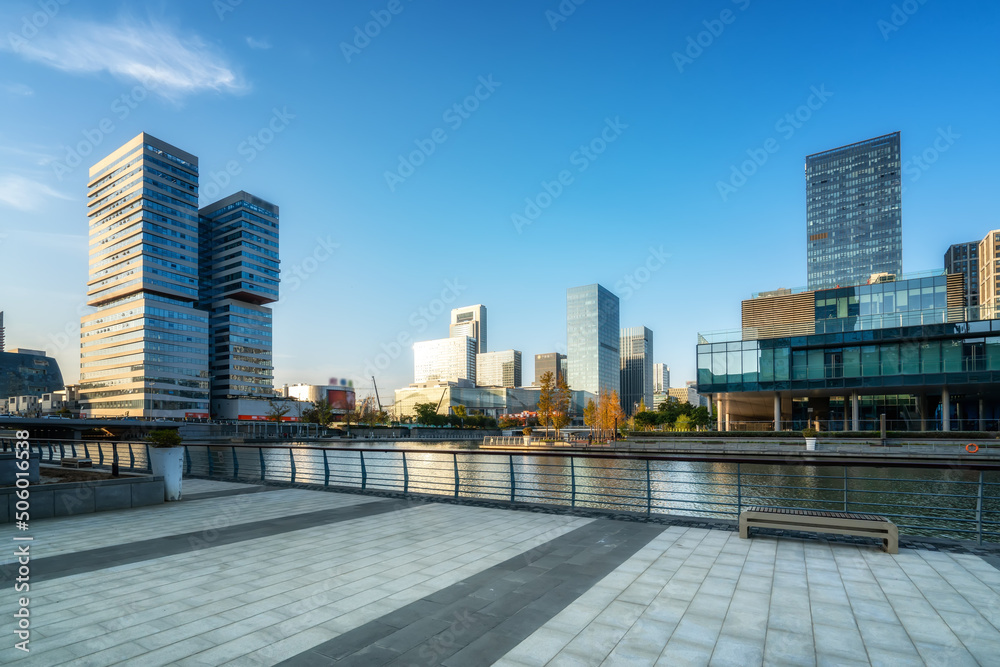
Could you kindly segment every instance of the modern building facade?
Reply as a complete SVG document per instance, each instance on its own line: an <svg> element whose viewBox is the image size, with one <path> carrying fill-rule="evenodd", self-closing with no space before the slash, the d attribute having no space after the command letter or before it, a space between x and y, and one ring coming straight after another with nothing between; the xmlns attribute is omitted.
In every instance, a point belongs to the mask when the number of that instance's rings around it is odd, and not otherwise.
<svg viewBox="0 0 1000 667"><path fill-rule="evenodd" d="M242 191L200 209L200 274L201 278L199 307L209 313L209 364L211 376L211 394L213 399L244 397L273 398L272 310L264 305L278 300L279 274L278 207L248 193Z"/></svg>
<svg viewBox="0 0 1000 667"><path fill-rule="evenodd" d="M653 332L647 327L622 328L620 334L620 404L626 416L632 416L641 404L648 410L653 408L653 387L654 383L653 370Z"/></svg>
<svg viewBox="0 0 1000 667"><path fill-rule="evenodd" d="M4 315L3 311L0 311L0 353L3 353L5 350L5 336L4 319Z"/></svg>
<svg viewBox="0 0 1000 667"><path fill-rule="evenodd" d="M46 356L44 351L31 350L22 348L15 348L8 352L0 352L0 400L18 396L41 396L64 388L63 378L56 359Z"/></svg>
<svg viewBox="0 0 1000 667"><path fill-rule="evenodd" d="M665 393L670 386L670 368L668 365L661 363L655 363L653 366L653 393Z"/></svg>
<svg viewBox="0 0 1000 667"><path fill-rule="evenodd" d="M449 328L449 337L455 337L466 336L477 340L477 353L487 353L487 310L485 306L478 304L451 310L451 320Z"/></svg>
<svg viewBox="0 0 1000 667"><path fill-rule="evenodd" d="M556 352L535 355L534 368L534 386L541 386L542 382L542 377L547 373L551 373L556 385L561 381L566 380L567 362L567 356Z"/></svg>
<svg viewBox="0 0 1000 667"><path fill-rule="evenodd" d="M619 300L617 296L599 284L583 286L567 289L567 338L568 384L572 390L585 391L596 395L601 391L620 391L620 351Z"/></svg>
<svg viewBox="0 0 1000 667"><path fill-rule="evenodd" d="M88 417L131 415L143 417L208 418L211 409L210 396L273 397L269 310L261 306L277 299L277 207L242 192L198 210L198 157L143 132L92 167L90 171L88 202L90 222L90 278L88 284L88 304L98 309L81 320L81 411Z"/></svg>
<svg viewBox="0 0 1000 667"><path fill-rule="evenodd" d="M979 306L979 289L980 285L979 264L979 241L953 244L944 255L944 266L946 273L962 273L965 281L965 305L970 307Z"/></svg>
<svg viewBox="0 0 1000 667"><path fill-rule="evenodd" d="M454 407L462 404L470 414L481 414L497 418L503 415L537 411L540 387L479 387L461 386L457 383L441 383L436 385L416 386L395 390L395 406L398 416L416 416L415 405L422 403L432 403L439 406L438 414L451 414ZM588 400L596 398L592 393L580 391L571 391L571 415L575 423L582 423L583 410Z"/></svg>
<svg viewBox="0 0 1000 667"><path fill-rule="evenodd" d="M805 166L806 183L807 253L808 289L816 289L864 284L872 274L885 273L897 276L902 273L901 163L900 154L900 133L896 132L807 156Z"/></svg>
<svg viewBox="0 0 1000 667"><path fill-rule="evenodd" d="M515 350L507 350L476 354L476 385L482 387L520 387L522 383L522 352Z"/></svg>
<svg viewBox="0 0 1000 667"><path fill-rule="evenodd" d="M975 308L965 308L963 274L941 274L883 283L813 291L752 300L771 300L766 309L744 301L744 322L741 330L699 335L697 391L714 395L720 428L737 427L743 422L800 428L813 421L826 430L877 430L879 415L885 414L890 430L982 430L986 422L1000 417L1000 320L983 318ZM812 322L805 322L800 311L804 300L812 303ZM764 311L777 314L763 326L754 320ZM785 308L773 300L786 301Z"/></svg>
<svg viewBox="0 0 1000 667"><path fill-rule="evenodd" d="M978 243L979 275L979 303L982 317L992 319L1000 315L1000 272L1000 230L992 230Z"/></svg>
<svg viewBox="0 0 1000 667"><path fill-rule="evenodd" d="M476 339L466 336L457 336L413 343L414 363L414 384L439 381L448 382L469 381L474 385L476 381L476 357L478 345Z"/></svg>

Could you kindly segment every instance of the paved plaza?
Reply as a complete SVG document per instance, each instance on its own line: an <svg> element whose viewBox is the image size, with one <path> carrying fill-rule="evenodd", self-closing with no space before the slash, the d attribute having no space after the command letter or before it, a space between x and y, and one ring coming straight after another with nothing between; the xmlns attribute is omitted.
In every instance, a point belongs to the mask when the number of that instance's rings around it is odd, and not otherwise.
<svg viewBox="0 0 1000 667"><path fill-rule="evenodd" d="M163 505L33 522L30 654L15 649L11 631L0 649L0 664L54 665L448 665L995 665L1000 664L1000 571L993 560L968 553L901 547L898 556L849 542L761 535L742 541L734 531L334 492L185 479L185 500ZM17 604L7 567L0 610L8 625Z"/></svg>

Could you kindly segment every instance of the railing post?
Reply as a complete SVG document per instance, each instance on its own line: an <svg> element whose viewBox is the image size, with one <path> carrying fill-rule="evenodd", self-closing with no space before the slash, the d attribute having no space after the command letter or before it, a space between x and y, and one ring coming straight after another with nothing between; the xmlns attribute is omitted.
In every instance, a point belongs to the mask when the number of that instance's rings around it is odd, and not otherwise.
<svg viewBox="0 0 1000 667"><path fill-rule="evenodd" d="M151 474L152 470L151 463L150 448L147 443L145 446L145 451L147 464L147 468ZM186 454L186 447L185 452Z"/></svg>
<svg viewBox="0 0 1000 667"><path fill-rule="evenodd" d="M89 449L86 441L85 440L83 444L84 448L84 454L85 458L90 458L89 451Z"/></svg>
<svg viewBox="0 0 1000 667"><path fill-rule="evenodd" d="M233 459L233 475L234 479L238 477L239 467L236 449L235 447L231 447L231 451Z"/></svg>
<svg viewBox="0 0 1000 667"><path fill-rule="evenodd" d="M329 481L330 473L327 452L326 448L323 450L324 475L324 486L329 486Z"/></svg>
<svg viewBox="0 0 1000 667"><path fill-rule="evenodd" d="M736 473L737 477L737 515L738 517L742 510L742 496L741 473L741 464L737 462L736 467L737 469Z"/></svg>
<svg viewBox="0 0 1000 667"><path fill-rule="evenodd" d="M265 460L263 453L263 448L258 447L259 458L261 481L265 481L265 475L266 471Z"/></svg>
<svg viewBox="0 0 1000 667"><path fill-rule="evenodd" d="M49 463L53 462L53 459L54 453L51 441L48 441L47 443L49 455Z"/></svg>
<svg viewBox="0 0 1000 667"><path fill-rule="evenodd" d="M185 457L187 466L186 474L190 475L192 468L192 461L189 447L185 447Z"/></svg>
<svg viewBox="0 0 1000 667"><path fill-rule="evenodd" d="M848 512L848 467L844 465L843 482L843 512Z"/></svg>
<svg viewBox="0 0 1000 667"><path fill-rule="evenodd" d="M291 447L288 448L290 459L290 479L291 483L295 483L296 473L296 469L294 457L294 449Z"/></svg>
<svg viewBox="0 0 1000 667"><path fill-rule="evenodd" d="M112 471L112 475L117 477L119 473L119 458L118 453L117 442L113 442L112 445L113 452Z"/></svg>
<svg viewBox="0 0 1000 667"><path fill-rule="evenodd" d="M571 507L575 507L576 495L575 465L574 460L572 456L570 456L571 486Z"/></svg>
<svg viewBox="0 0 1000 667"><path fill-rule="evenodd" d="M460 481L459 476L459 472L457 458L457 453L453 453L454 469L454 497L459 498Z"/></svg>
<svg viewBox="0 0 1000 667"><path fill-rule="evenodd" d="M645 462L646 468L646 475L647 497L647 508L646 513L648 517L651 513L652 497L651 487L651 483L650 460L647 458Z"/></svg>
<svg viewBox="0 0 1000 667"><path fill-rule="evenodd" d="M206 446L206 452L208 460L208 471L209 477L213 477L214 468L212 458L212 454L210 446Z"/></svg>
<svg viewBox="0 0 1000 667"><path fill-rule="evenodd" d="M65 456L65 452L64 445L61 441L59 444L60 454L60 459L64 458Z"/></svg>
<svg viewBox="0 0 1000 667"><path fill-rule="evenodd" d="M135 458L132 443L128 443L129 454L130 460L130 470L135 470Z"/></svg>
<svg viewBox="0 0 1000 667"><path fill-rule="evenodd" d="M982 510L984 494L984 472L980 470L979 475L976 513L977 517L977 544L981 546L983 529L982 522Z"/></svg>
<svg viewBox="0 0 1000 667"><path fill-rule="evenodd" d="M406 452L402 451L403 477L404 477L403 486L404 486L403 491L404 494L408 493L408 468L406 456Z"/></svg>
<svg viewBox="0 0 1000 667"><path fill-rule="evenodd" d="M75 443L70 443L71 447L71 456L75 458L77 457L75 446Z"/></svg>
<svg viewBox="0 0 1000 667"><path fill-rule="evenodd" d="M510 487L510 501L511 503L515 502L516 492L516 488L515 471L513 459L513 454L509 454L509 465Z"/></svg>
<svg viewBox="0 0 1000 667"><path fill-rule="evenodd" d="M104 462L104 458L103 447L101 442L98 442L99 464L103 466Z"/></svg>
<svg viewBox="0 0 1000 667"><path fill-rule="evenodd" d="M363 451L359 451L361 470L361 477L362 475L361 486L362 490L366 490L367 480L367 474L365 462L364 455Z"/></svg>

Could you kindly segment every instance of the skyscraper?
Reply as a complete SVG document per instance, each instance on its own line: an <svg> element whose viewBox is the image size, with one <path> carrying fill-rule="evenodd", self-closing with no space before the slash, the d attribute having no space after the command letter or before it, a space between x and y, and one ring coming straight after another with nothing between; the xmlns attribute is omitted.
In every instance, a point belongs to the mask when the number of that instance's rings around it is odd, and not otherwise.
<svg viewBox="0 0 1000 667"><path fill-rule="evenodd" d="M670 386L670 369L668 365L661 363L656 363L653 367L653 393L664 393Z"/></svg>
<svg viewBox="0 0 1000 667"><path fill-rule="evenodd" d="M211 335L209 344L210 350L211 393L213 398L245 396L273 397L272 310L262 305L277 301L279 280L278 207L245 192L241 191L201 209L201 297L199 306L209 313Z"/></svg>
<svg viewBox="0 0 1000 667"><path fill-rule="evenodd" d="M522 378L522 352L515 350L507 350L476 354L476 385L482 387L520 387Z"/></svg>
<svg viewBox="0 0 1000 667"><path fill-rule="evenodd" d="M896 132L853 144L807 156L805 165L807 209L807 264L809 289L866 284L871 274L883 272L899 275L902 271L901 180L900 133Z"/></svg>
<svg viewBox="0 0 1000 667"><path fill-rule="evenodd" d="M553 381L557 386L559 381L565 378L566 355L555 352L535 355L535 367L534 386L541 386L543 375L547 372L552 373Z"/></svg>
<svg viewBox="0 0 1000 667"><path fill-rule="evenodd" d="M653 408L653 332L645 326L620 329L620 403L626 416L634 414L640 401L648 411Z"/></svg>
<svg viewBox="0 0 1000 667"><path fill-rule="evenodd" d="M978 245L979 277L978 293L980 310L979 315L980 319L996 319L1000 310L1000 259L1000 230L991 230Z"/></svg>
<svg viewBox="0 0 1000 667"><path fill-rule="evenodd" d="M475 385L476 379L476 356L477 340L467 336L455 336L447 338L413 343L414 363L414 384L437 381L450 382L469 381Z"/></svg>
<svg viewBox="0 0 1000 667"><path fill-rule="evenodd" d="M468 336L477 340L477 353L487 353L487 311L485 306L478 304L452 310L449 331L449 337Z"/></svg>
<svg viewBox="0 0 1000 667"><path fill-rule="evenodd" d="M205 218L198 214L198 158L143 132L92 167L89 180L90 256L88 303L98 310L81 318L81 411L88 416L209 417L210 382L224 393L267 396L272 392L269 314L259 304L277 300L277 208L242 192L204 208ZM213 353L214 376L208 360Z"/></svg>
<svg viewBox="0 0 1000 667"><path fill-rule="evenodd" d="M593 284L567 289L567 338L568 384L571 389L591 392L595 394L602 390L616 392L620 389L619 326L619 298L601 285Z"/></svg>
<svg viewBox="0 0 1000 667"><path fill-rule="evenodd" d="M965 306L970 307L979 306L979 285L980 281L979 268L979 241L958 244L953 244L944 255L944 267L947 273L962 273L965 277Z"/></svg>
<svg viewBox="0 0 1000 667"><path fill-rule="evenodd" d="M5 332L3 316L4 315L3 311L0 311L0 353L5 352Z"/></svg>

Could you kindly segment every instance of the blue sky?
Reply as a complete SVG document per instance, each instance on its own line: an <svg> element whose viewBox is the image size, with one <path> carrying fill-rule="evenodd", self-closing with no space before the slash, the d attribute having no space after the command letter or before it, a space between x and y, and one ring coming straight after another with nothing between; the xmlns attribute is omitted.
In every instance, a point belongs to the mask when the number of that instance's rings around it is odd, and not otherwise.
<svg viewBox="0 0 1000 667"><path fill-rule="evenodd" d="M904 167L904 271L939 269L948 244L977 239L1000 224L991 204L1000 135L997 122L1000 6L993 2L763 1L662 2L556 1L281 3L230 0L158 3L85 3L38 0L0 8L0 276L8 346L44 348L57 357L69 383L78 377L78 328L87 277L86 173L90 165L143 130L200 157L203 203L243 188L281 206L282 297L275 307L276 384L362 378L374 369L382 393L412 382L412 354L405 341L447 336L448 307L483 302L489 309L489 349L520 349L530 379L534 354L565 349L565 289L598 281L621 296L621 325L653 328L656 361L670 364L675 387L694 376L696 332L739 327L739 302L753 291L805 285L804 155L897 130L902 132ZM743 183L731 171L755 155L761 163Z"/></svg>

